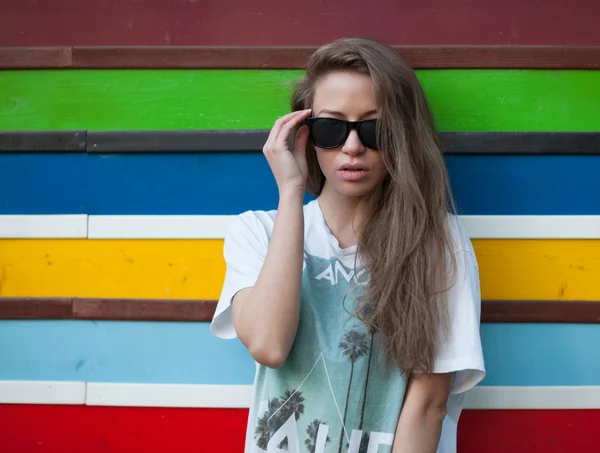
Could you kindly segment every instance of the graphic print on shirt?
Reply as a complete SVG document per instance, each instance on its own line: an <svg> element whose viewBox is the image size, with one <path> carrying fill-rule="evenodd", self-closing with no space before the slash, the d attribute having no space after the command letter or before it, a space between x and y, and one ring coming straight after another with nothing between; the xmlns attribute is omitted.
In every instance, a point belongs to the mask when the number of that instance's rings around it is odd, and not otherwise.
<svg viewBox="0 0 600 453"><path fill-rule="evenodd" d="M355 297L360 288L353 285L363 272L345 266L336 258L326 259L305 254L300 321L298 332L291 351L284 365L276 370L260 366L257 378L257 417L253 434L253 452L324 453L389 453L405 390L405 383L396 367L386 363L376 335L372 335L354 315Z"/></svg>

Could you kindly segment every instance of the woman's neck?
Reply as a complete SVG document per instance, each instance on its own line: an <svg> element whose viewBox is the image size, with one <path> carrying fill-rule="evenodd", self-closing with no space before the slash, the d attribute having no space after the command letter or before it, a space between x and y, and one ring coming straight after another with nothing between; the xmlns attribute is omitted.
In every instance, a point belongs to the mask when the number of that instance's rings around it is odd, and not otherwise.
<svg viewBox="0 0 600 453"><path fill-rule="evenodd" d="M331 189L326 183L322 192L318 198L318 202L327 226L333 235L338 241L341 248L346 248L357 244L360 230L360 225L364 217L364 209L363 198L354 198L345 196Z"/></svg>

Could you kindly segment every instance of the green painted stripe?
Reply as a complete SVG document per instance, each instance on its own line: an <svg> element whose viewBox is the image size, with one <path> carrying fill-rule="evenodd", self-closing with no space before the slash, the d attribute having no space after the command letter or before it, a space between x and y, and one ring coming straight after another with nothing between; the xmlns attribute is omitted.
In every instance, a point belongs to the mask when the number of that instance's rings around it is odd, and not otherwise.
<svg viewBox="0 0 600 453"><path fill-rule="evenodd" d="M0 130L162 130L185 129L269 129L276 118L288 110L290 86L303 74L298 70L43 70L39 71L0 71ZM420 70L418 72L436 115L438 128L444 131L600 131L600 71L552 70Z"/></svg>

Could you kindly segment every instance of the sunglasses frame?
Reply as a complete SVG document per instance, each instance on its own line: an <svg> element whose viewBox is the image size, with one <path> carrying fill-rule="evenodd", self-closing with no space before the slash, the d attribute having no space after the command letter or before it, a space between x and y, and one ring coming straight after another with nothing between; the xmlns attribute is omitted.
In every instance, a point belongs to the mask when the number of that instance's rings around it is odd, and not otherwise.
<svg viewBox="0 0 600 453"><path fill-rule="evenodd" d="M372 148L366 145L361 136L360 127L364 124L373 122L377 123L378 119L377 118L357 121L350 121L342 120L337 118L323 117L308 117L305 121L309 129L311 143L315 146L319 148L326 149L334 149L338 148L343 145L346 141L351 131L351 130L355 129L361 142L365 146L370 149L379 150L376 148ZM319 120L331 120L343 123L346 127L346 132L341 142L335 146L324 147L314 143L312 135L312 128L314 123Z"/></svg>

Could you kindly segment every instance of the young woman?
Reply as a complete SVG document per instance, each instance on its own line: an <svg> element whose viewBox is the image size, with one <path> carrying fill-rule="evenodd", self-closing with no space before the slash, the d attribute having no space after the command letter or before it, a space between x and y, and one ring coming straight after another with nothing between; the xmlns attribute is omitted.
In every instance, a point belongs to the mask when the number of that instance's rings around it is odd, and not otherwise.
<svg viewBox="0 0 600 453"><path fill-rule="evenodd" d="M249 211L237 217L225 240L226 279L211 328L215 336L240 339L258 364L249 422L245 452L420 453L456 451L456 425L466 392L485 376L479 331L480 297L477 263L469 240L451 208L447 176L428 103L414 72L393 48L369 39L340 39L318 49L309 60L306 74L293 93L292 112L276 121L263 150L279 188L279 203L277 211ZM305 189L318 197L304 206Z"/></svg>

